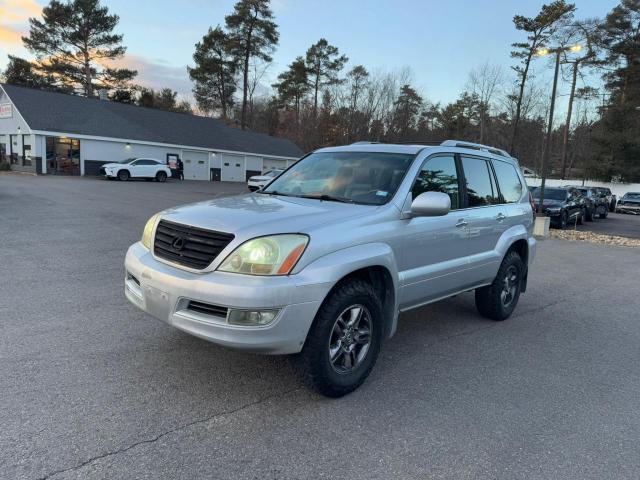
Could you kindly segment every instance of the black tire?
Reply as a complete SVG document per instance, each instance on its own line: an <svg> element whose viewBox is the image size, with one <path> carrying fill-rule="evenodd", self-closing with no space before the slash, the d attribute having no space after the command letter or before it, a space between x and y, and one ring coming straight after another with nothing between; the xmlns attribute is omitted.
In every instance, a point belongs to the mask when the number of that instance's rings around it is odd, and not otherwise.
<svg viewBox="0 0 640 480"><path fill-rule="evenodd" d="M609 211L611 212L615 212L616 210L616 205L617 201L616 200L612 200L610 203L609 207Z"/></svg>
<svg viewBox="0 0 640 480"><path fill-rule="evenodd" d="M506 255L492 284L475 290L475 302L477 309L482 316L497 321L501 321L505 320L510 316L517 305L522 285L522 280L525 266L517 252L511 250ZM510 279L509 287L511 292L511 286L515 287L511 294L511 298L502 295L505 293L505 281L508 275L515 274L515 279Z"/></svg>
<svg viewBox="0 0 640 480"><path fill-rule="evenodd" d="M320 308L309 331L304 347L300 353L292 357L295 367L304 383L322 395L335 398L343 396L357 389L369 375L377 359L382 338L383 324L382 305L372 286L367 282L357 279L353 279L339 285L328 296ZM368 313L370 321L368 348L361 358L349 363L355 366L349 370L338 371L338 367L343 368L345 366L334 366L330 356L331 343L337 331L336 327L343 314L356 307L362 307L363 316ZM358 338L361 334L359 330L349 335L349 344L354 352L358 345ZM341 355L343 344L340 338L338 348L336 358Z"/></svg>
<svg viewBox="0 0 640 480"><path fill-rule="evenodd" d="M585 212L585 208L582 208L579 216L577 222L578 225L583 225L584 223L584 218L586 214Z"/></svg>
<svg viewBox="0 0 640 480"><path fill-rule="evenodd" d="M607 218L608 214L608 213L607 209L604 209L602 213L599 214L599 218L602 219L603 219Z"/></svg>
<svg viewBox="0 0 640 480"><path fill-rule="evenodd" d="M594 221L594 216L592 212L587 208L586 210L587 214L586 216L586 220L592 222L590 221Z"/></svg>
<svg viewBox="0 0 640 480"><path fill-rule="evenodd" d="M559 224L560 229L564 230L567 228L568 222L568 215L567 211L563 210L561 213L560 226Z"/></svg>
<svg viewBox="0 0 640 480"><path fill-rule="evenodd" d="M156 181L161 182L166 182L167 178L167 176L166 172L162 171L158 171L155 177L155 179Z"/></svg>
<svg viewBox="0 0 640 480"><path fill-rule="evenodd" d="M130 174L128 170L119 170L117 176L120 181L128 181L130 178Z"/></svg>

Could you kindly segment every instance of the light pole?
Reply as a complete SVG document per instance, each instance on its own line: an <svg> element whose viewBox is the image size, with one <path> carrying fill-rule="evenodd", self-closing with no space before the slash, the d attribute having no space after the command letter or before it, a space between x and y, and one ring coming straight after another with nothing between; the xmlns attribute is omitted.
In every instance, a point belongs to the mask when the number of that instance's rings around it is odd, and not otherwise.
<svg viewBox="0 0 640 480"><path fill-rule="evenodd" d="M551 98L547 131L541 167L541 176L540 199L538 210L538 216L545 216L544 211L544 193L546 181L546 167L549 161L549 155L553 125L553 121L558 78L561 53L567 51L578 52L583 48L579 45L574 45L570 47L559 47L551 49L547 48L541 48L536 52L538 56L545 56L552 53L556 55L555 62L555 67Z"/></svg>

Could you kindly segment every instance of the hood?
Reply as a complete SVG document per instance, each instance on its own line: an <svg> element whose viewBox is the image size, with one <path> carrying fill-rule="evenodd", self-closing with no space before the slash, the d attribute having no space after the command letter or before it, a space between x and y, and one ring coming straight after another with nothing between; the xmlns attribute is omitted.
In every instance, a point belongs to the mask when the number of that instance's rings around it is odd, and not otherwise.
<svg viewBox="0 0 640 480"><path fill-rule="evenodd" d="M251 181L269 181L273 179L275 177L263 176L253 176L248 179Z"/></svg>
<svg viewBox="0 0 640 480"><path fill-rule="evenodd" d="M378 208L377 206L357 205L292 197L274 196L254 193L220 198L174 208L161 212L163 218L174 222L227 233L232 233L238 237L247 237L281 233L308 232L312 229L329 222L336 223Z"/></svg>
<svg viewBox="0 0 640 480"><path fill-rule="evenodd" d="M108 168L119 167L124 165L116 162L112 162L110 163L102 164L101 167L104 168Z"/></svg>

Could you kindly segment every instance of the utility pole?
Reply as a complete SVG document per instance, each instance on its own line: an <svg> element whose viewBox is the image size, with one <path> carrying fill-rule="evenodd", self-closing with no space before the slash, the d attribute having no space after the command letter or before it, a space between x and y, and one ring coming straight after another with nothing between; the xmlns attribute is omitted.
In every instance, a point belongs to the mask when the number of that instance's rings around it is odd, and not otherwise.
<svg viewBox="0 0 640 480"><path fill-rule="evenodd" d="M540 205L539 203L538 213L544 216L544 194L546 179L546 168L549 161L549 155L553 126L553 120L558 77L560 61L560 56L563 49L556 49L555 51L556 55L555 70L552 91L551 100L547 130L546 139L542 161L541 170Z"/></svg>
<svg viewBox="0 0 640 480"><path fill-rule="evenodd" d="M565 178L566 163L568 144L572 111L575 92L579 67L579 60L577 60L573 63L572 74L572 81L567 113L564 129L561 159L561 179Z"/></svg>
<svg viewBox="0 0 640 480"><path fill-rule="evenodd" d="M538 216L545 216L544 211L544 192L546 181L546 169L549 162L549 154L553 128L553 120L556 94L561 54L566 51L578 52L582 49L581 45L577 44L569 47L559 47L552 49L546 48L542 48L537 51L537 56L545 56L551 53L556 54L555 64L555 68L552 91L546 138L541 166L541 176L540 199L538 210Z"/></svg>

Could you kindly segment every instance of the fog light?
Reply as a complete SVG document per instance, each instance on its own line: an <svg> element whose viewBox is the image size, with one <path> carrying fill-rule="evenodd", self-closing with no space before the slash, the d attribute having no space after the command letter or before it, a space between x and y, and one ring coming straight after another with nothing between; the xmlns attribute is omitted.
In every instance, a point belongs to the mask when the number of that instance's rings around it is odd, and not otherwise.
<svg viewBox="0 0 640 480"><path fill-rule="evenodd" d="M249 326L257 326L266 325L272 322L275 318L279 310L242 310L230 309L228 315L227 320L229 324Z"/></svg>

